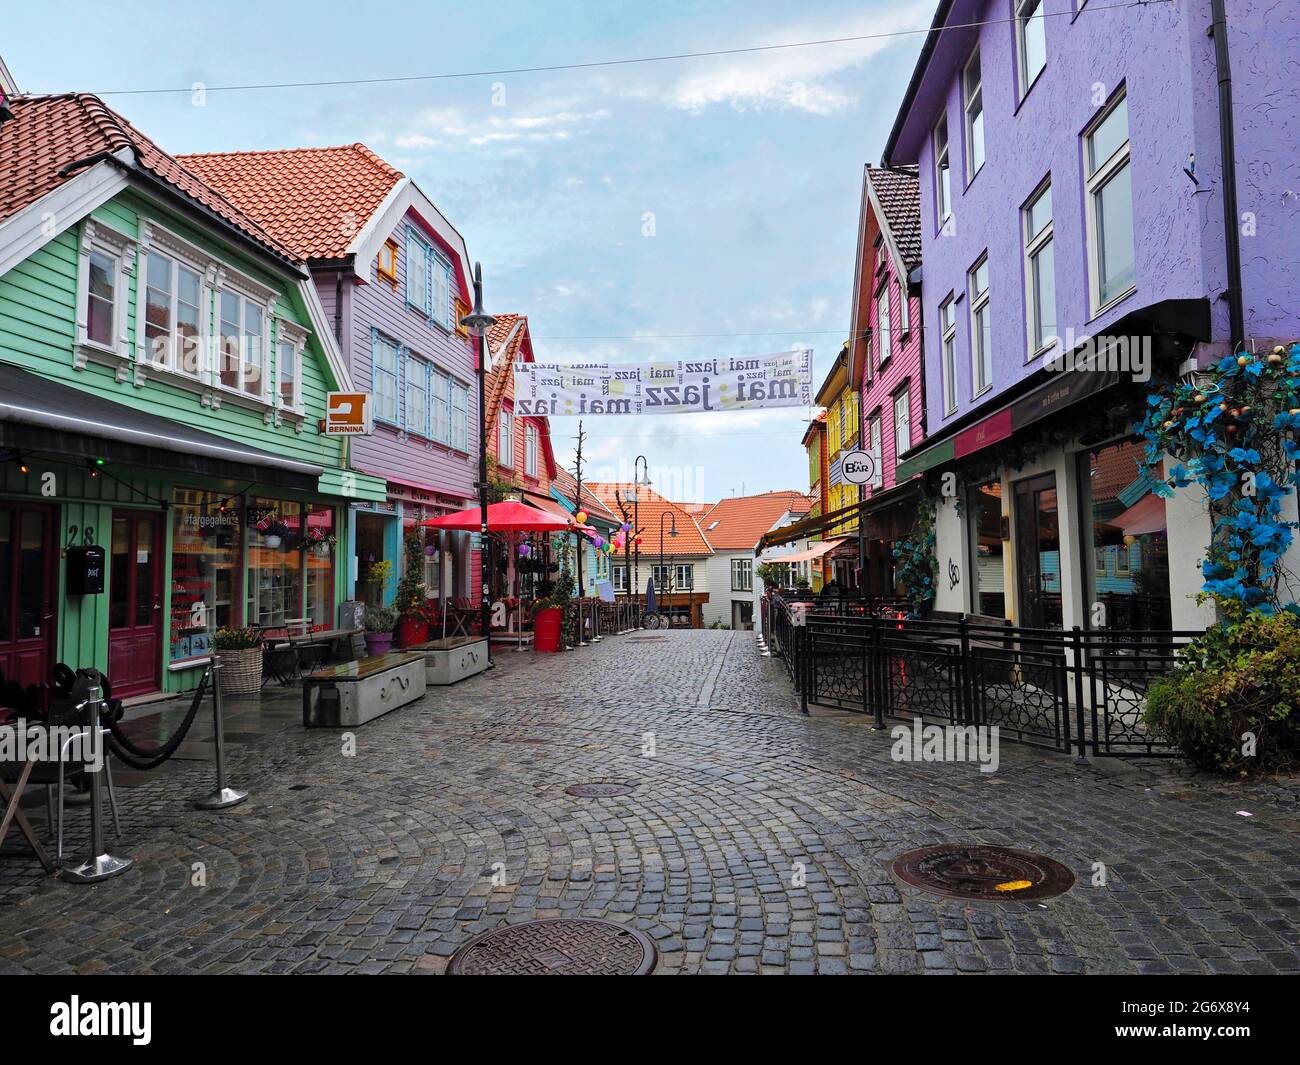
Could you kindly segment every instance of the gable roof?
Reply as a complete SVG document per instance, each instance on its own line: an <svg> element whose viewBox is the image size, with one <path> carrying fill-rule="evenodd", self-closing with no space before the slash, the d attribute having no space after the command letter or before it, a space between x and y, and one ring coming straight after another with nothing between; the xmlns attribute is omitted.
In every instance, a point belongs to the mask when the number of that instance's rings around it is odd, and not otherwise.
<svg viewBox="0 0 1300 1065"><path fill-rule="evenodd" d="M778 490L757 495L726 498L713 505L699 521L713 550L734 549L753 550L762 535L770 529L784 514L798 506L806 507L807 493L789 490Z"/></svg>
<svg viewBox="0 0 1300 1065"><path fill-rule="evenodd" d="M220 190L242 210L259 219L268 230L304 260L332 260L345 258L356 234L377 211L404 175L361 143L333 147L192 154L179 157L183 163Z"/></svg>
<svg viewBox="0 0 1300 1065"><path fill-rule="evenodd" d="M598 497L592 493L588 484L584 483L582 487L580 508L586 511L589 516L617 526L621 524L623 519L617 514ZM576 478L562 467L557 469L551 486L569 501L573 501L578 488Z"/></svg>
<svg viewBox="0 0 1300 1065"><path fill-rule="evenodd" d="M51 95L14 97L10 102L15 117L0 124L0 172L6 176L0 187L0 221L8 218L65 184L90 165L111 158L117 165L161 182L192 205L228 225L280 261L293 265L295 274L301 274L301 257L180 161L160 147L96 97L82 92Z"/></svg>
<svg viewBox="0 0 1300 1065"><path fill-rule="evenodd" d="M668 514L664 521L663 554L667 557L679 557L709 555L713 553L710 544L692 515L681 505L672 502L650 489L640 486L640 501L637 509L643 541L641 549L642 555L657 555L659 551L659 532L661 515ZM626 500L627 491L633 486L629 483L593 482L588 486L594 495L612 508L616 508L615 490ZM669 537L668 530L674 523L678 531L677 537Z"/></svg>
<svg viewBox="0 0 1300 1065"><path fill-rule="evenodd" d="M527 362L533 361L531 339L528 334L528 322L526 316L513 313L496 314L496 321L487 334L490 367L485 384L485 400L486 422L489 427L494 424L504 399L513 397L513 363L521 359Z"/></svg>
<svg viewBox="0 0 1300 1065"><path fill-rule="evenodd" d="M885 168L868 165L866 169L866 181L873 195L873 203L879 207L887 240L891 240L902 261L906 273L921 265L922 250L921 208L918 170L914 167Z"/></svg>

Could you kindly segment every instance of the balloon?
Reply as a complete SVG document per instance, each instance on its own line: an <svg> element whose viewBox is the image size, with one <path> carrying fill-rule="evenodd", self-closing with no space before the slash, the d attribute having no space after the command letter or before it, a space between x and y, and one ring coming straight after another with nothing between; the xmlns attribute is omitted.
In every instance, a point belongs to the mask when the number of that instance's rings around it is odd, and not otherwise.
<svg viewBox="0 0 1300 1065"><path fill-rule="evenodd" d="M631 524L627 522L623 522L621 527L623 532L627 532L631 530Z"/></svg>
<svg viewBox="0 0 1300 1065"><path fill-rule="evenodd" d="M519 544L519 555L526 557L531 553L531 547L528 543Z"/></svg>
<svg viewBox="0 0 1300 1065"><path fill-rule="evenodd" d="M579 524L586 524L588 517L587 512L580 510L575 515L576 519Z"/></svg>
<svg viewBox="0 0 1300 1065"><path fill-rule="evenodd" d="M598 549L602 547L604 543L604 539L599 535L597 535L592 538L593 545Z"/></svg>

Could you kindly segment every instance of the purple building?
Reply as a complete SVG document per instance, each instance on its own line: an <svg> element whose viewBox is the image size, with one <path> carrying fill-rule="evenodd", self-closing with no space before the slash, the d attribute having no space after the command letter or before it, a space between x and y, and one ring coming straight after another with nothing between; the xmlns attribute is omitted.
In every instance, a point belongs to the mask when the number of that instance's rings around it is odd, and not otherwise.
<svg viewBox="0 0 1300 1065"><path fill-rule="evenodd" d="M476 499L478 456L476 363L470 338L458 323L470 306L468 257L464 239L418 187L361 143L331 148L190 155L184 162L305 259L356 386L373 394L375 432L352 440L352 467L386 479L388 500L351 508L354 596L370 603L390 602L403 566L402 533L417 521L466 508ZM439 533L438 552L428 556L425 577L430 597L468 597L477 564L468 533ZM373 564L387 560L393 563L389 576L379 580Z"/></svg>
<svg viewBox="0 0 1300 1065"><path fill-rule="evenodd" d="M1209 537L1209 516L1191 494L1162 502L1138 474L1128 406L1146 392L1148 374L1188 372L1230 349L1261 351L1300 332L1300 93L1290 72L1300 49L1300 7L1259 0L1195 0L1122 7L1093 0L942 0L883 154L885 165L917 165L921 176L927 439L907 456L898 476L923 470L956 475L939 481L948 494L938 516L939 608L1004 615L1030 626L1107 625L1132 628L1204 625L1208 616L1188 599L1200 585L1199 560Z"/></svg>

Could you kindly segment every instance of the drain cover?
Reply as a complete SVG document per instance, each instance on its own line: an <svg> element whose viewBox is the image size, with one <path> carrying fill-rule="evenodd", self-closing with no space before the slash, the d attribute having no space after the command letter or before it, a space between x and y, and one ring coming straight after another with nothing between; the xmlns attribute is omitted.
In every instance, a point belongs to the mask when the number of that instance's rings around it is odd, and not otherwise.
<svg viewBox="0 0 1300 1065"><path fill-rule="evenodd" d="M610 797L628 794L634 790L634 785L611 782L605 783L588 783L571 785L565 789L567 794L577 797L587 798Z"/></svg>
<svg viewBox="0 0 1300 1065"><path fill-rule="evenodd" d="M932 893L952 898L986 900L1035 900L1053 897L1069 890L1075 883L1074 874L1064 865L1043 855L995 846L938 845L906 852L892 862L893 873L904 882Z"/></svg>
<svg viewBox="0 0 1300 1065"><path fill-rule="evenodd" d="M646 975L653 969L658 954L648 938L637 930L605 920L554 918L507 926L476 937L454 954L447 968L448 975Z"/></svg>

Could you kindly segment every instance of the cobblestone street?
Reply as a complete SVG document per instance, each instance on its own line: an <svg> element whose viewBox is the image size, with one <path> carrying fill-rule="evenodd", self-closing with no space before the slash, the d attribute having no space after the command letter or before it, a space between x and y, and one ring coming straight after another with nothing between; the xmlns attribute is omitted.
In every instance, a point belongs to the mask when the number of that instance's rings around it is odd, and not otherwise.
<svg viewBox="0 0 1300 1065"><path fill-rule="evenodd" d="M230 778L252 794L247 804L222 813L198 813L187 802L210 787L212 765L190 761L141 786L122 789L125 837L109 846L137 862L125 875L89 888L42 879L25 857L0 863L0 972L442 972L455 949L485 929L541 917L594 916L629 923L651 937L660 953L656 972L1091 972L1300 972L1300 811L1293 786L1212 784L1173 764L1075 766L1069 759L1003 744L999 772L982 775L975 764L899 764L890 760L890 735L849 713L801 718L781 664L759 656L752 633L707 630L621 636L564 656L499 653L500 667L358 729L355 757L341 754L341 734L286 723L283 730L230 745ZM1070 866L1079 881L1068 893L1044 902L962 903L899 885L887 865L901 851L942 842L996 843L1044 853ZM634 784L626 796L582 800L563 789L584 781ZM1106 865L1106 886L1092 886L1095 862ZM205 863L206 886L192 886L198 862Z"/></svg>

